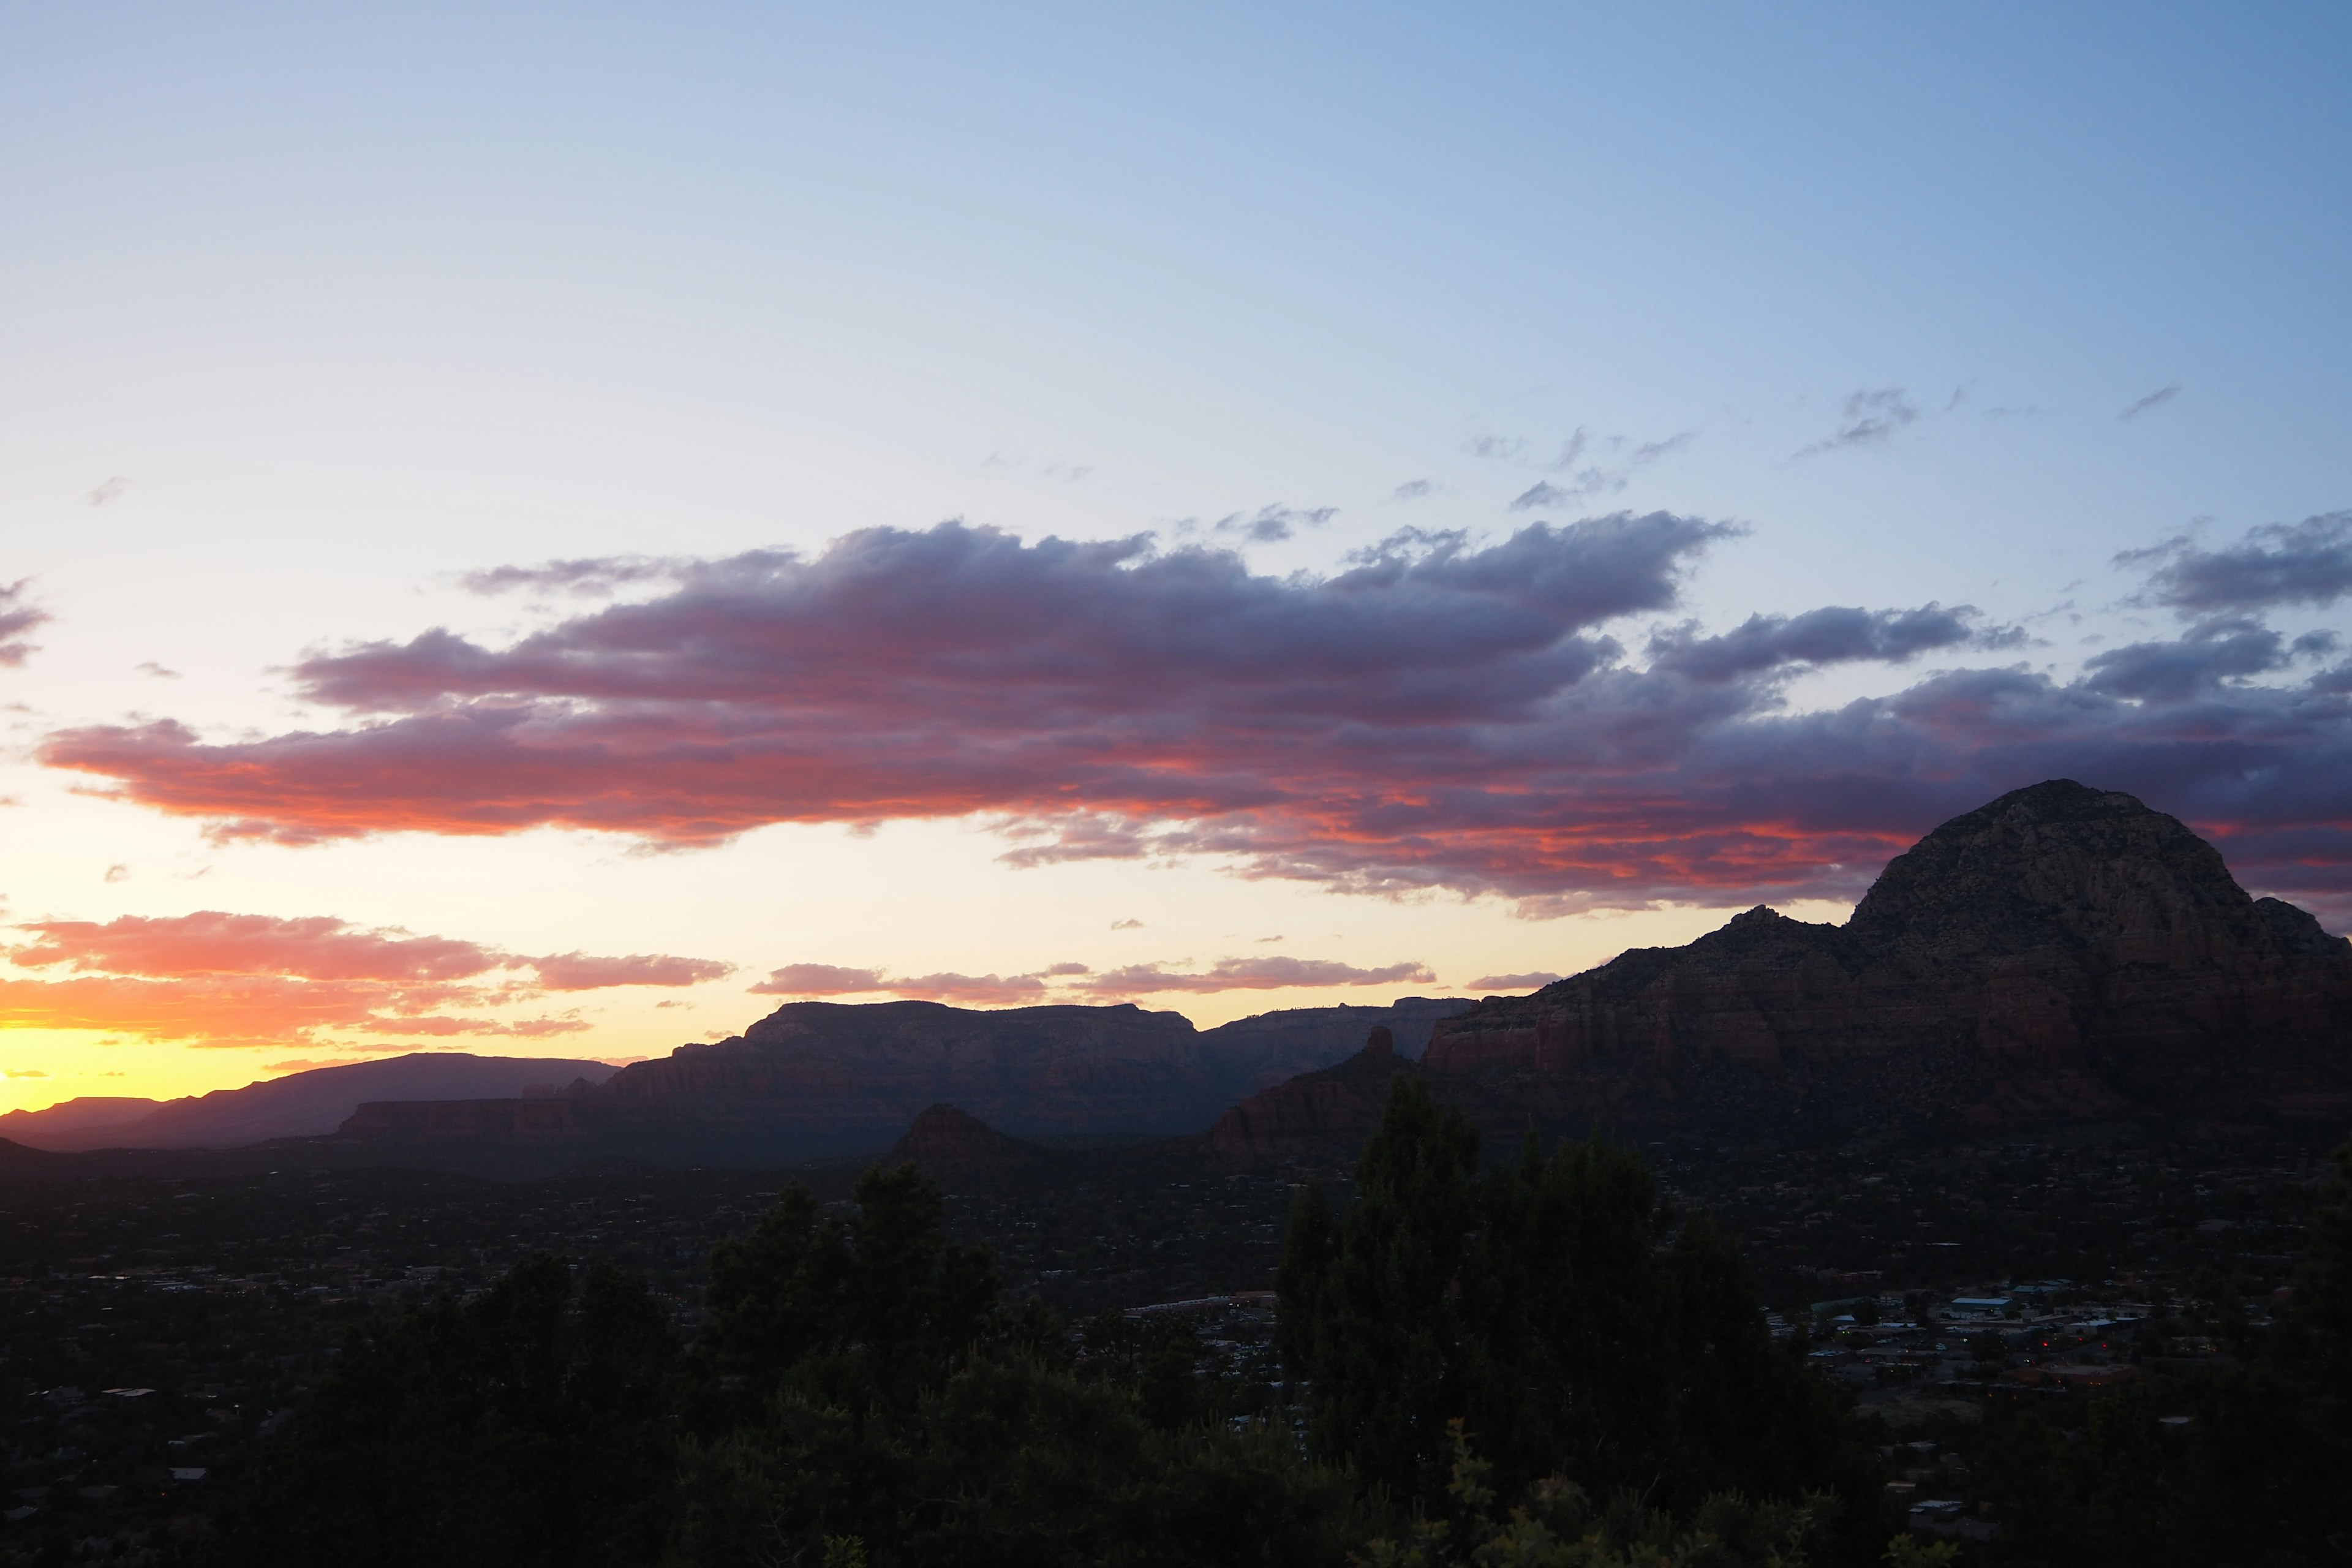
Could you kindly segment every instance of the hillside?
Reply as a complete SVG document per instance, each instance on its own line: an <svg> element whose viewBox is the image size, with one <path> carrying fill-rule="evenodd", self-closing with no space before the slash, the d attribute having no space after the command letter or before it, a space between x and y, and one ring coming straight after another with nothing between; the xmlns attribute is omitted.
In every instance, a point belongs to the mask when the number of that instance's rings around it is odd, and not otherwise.
<svg viewBox="0 0 2352 1568"><path fill-rule="evenodd" d="M562 1058L483 1057L462 1053L421 1052L313 1069L174 1101L76 1100L37 1111L15 1111L0 1117L0 1137L54 1152L114 1148L141 1149L239 1146L283 1137L311 1137L331 1133L367 1100L440 1101L521 1096L536 1089L548 1092L581 1079L601 1083L615 1070L604 1062Z"/></svg>

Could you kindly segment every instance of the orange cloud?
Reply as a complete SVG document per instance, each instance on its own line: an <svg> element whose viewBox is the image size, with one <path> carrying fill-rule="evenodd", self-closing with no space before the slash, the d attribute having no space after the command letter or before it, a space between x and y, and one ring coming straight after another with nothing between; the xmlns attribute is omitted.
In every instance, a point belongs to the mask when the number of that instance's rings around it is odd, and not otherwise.
<svg viewBox="0 0 2352 1568"><path fill-rule="evenodd" d="M0 976L0 1027L88 1030L210 1046L319 1044L321 1032L395 1037L481 1036L542 1037L591 1028L577 1017L499 1018L474 1012L544 994L624 985L690 985L731 973L730 964L669 955L604 957L574 952L537 960L458 939L356 928L334 917L284 918L207 910L177 917L122 917L110 921L47 921L22 925L35 939L6 954L18 969L65 971L59 977Z"/></svg>

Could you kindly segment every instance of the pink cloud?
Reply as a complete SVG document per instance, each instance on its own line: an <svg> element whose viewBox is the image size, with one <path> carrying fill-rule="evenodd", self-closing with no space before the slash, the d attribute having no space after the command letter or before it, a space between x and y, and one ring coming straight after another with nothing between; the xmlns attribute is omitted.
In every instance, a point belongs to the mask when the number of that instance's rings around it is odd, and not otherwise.
<svg viewBox="0 0 2352 1568"><path fill-rule="evenodd" d="M621 957L601 957L576 952L530 959L541 986L551 991L572 991L629 985L687 986L724 978L735 971L731 963L661 954L636 954Z"/></svg>
<svg viewBox="0 0 2352 1568"><path fill-rule="evenodd" d="M1087 978L1082 987L1091 994L1111 997L1171 993L1209 994L1239 990L1312 988L1403 984L1434 984L1437 977L1426 965L1410 961L1377 968L1360 968L1338 962L1269 956L1220 961L1202 973L1177 973L1156 964L1129 966Z"/></svg>
<svg viewBox="0 0 2352 1568"><path fill-rule="evenodd" d="M716 562L613 563L608 578L661 577L668 588L645 603L604 605L502 648L438 630L310 658L296 668L304 696L348 712L344 727L215 744L174 721L59 731L40 750L47 763L109 780L121 798L210 822L212 832L299 843L401 830L477 836L560 825L686 847L766 825L971 816L1000 827L1014 863L1189 855L1229 857L1248 876L1302 879L1360 892L1499 892L1536 911L1853 894L1918 833L2012 786L2061 775L2133 791L2219 837L2245 879L2268 890L2352 897L2352 666L2296 674L2330 653L2326 639L2270 633L2250 592L2234 590L2232 619L2105 653L2075 681L2006 666L1951 668L1824 713L1785 710L1790 679L1842 662L1960 661L2016 643L1964 605L1756 616L1720 636L1686 625L1652 635L1638 658L1604 629L1629 616L1666 612L1726 526L1660 512L1526 530L1482 549L1455 534L1402 534L1324 581L1253 575L1238 556L1202 548L1157 552L1149 540L1034 542L960 524L850 533L814 557L761 552ZM2317 524L2251 535L2223 561L2231 582L2266 581L2336 536ZM600 581L597 562L513 573L514 581L562 588ZM2221 591L2164 588L2185 618ZM2174 551L2159 587L2213 566Z"/></svg>
<svg viewBox="0 0 2352 1568"><path fill-rule="evenodd" d="M333 917L287 919L206 910L178 917L121 917L108 922L53 921L27 922L20 928L37 933L37 941L10 952L12 962L26 968L67 964L78 972L104 972L126 975L270 974L317 980L444 981L471 978L505 965L504 955L475 943L449 939L358 930Z"/></svg>
<svg viewBox="0 0 2352 1568"><path fill-rule="evenodd" d="M880 971L809 963L784 965L772 972L766 979L747 988L753 994L808 997L882 993L891 988Z"/></svg>
<svg viewBox="0 0 2352 1568"><path fill-rule="evenodd" d="M970 975L948 972L894 980L878 971L815 963L796 963L781 967L749 990L754 994L808 999L839 995L878 994L982 1006L1023 1005L1045 1001L1049 982L1042 975ZM1067 967L1057 965L1053 973L1062 973Z"/></svg>
<svg viewBox="0 0 2352 1568"><path fill-rule="evenodd" d="M755 994L809 999L839 995L885 994L981 1006L1032 1005L1051 1002L1095 1002L1158 994L1206 994L1251 989L1320 988L1402 983L1435 984L1435 975L1424 965L1411 962L1377 968L1360 968L1334 961L1262 957L1222 960L1204 972L1181 972L1164 964L1132 965L1101 974L1076 962L1056 963L1034 973L1010 976L943 973L894 980L880 971L809 963L785 965L749 989Z"/></svg>
<svg viewBox="0 0 2352 1568"><path fill-rule="evenodd" d="M320 1030L400 1037L493 1036L535 1037L584 1031L593 1026L573 1017L502 1019L451 1011L509 1004L549 990L573 991L620 985L688 985L724 976L732 965L663 955L602 958L577 952L534 960L458 939L359 929L333 917L284 918L207 910L177 917L121 917L109 922L47 921L26 923L34 940L6 953L18 969L65 971L63 977L0 977L0 1026L86 1029L218 1046L314 1043Z"/></svg>
<svg viewBox="0 0 2352 1568"><path fill-rule="evenodd" d="M1562 978L1559 974L1549 972L1530 972L1513 974L1493 974L1482 976L1468 983L1467 990L1486 994L1513 993L1536 989Z"/></svg>

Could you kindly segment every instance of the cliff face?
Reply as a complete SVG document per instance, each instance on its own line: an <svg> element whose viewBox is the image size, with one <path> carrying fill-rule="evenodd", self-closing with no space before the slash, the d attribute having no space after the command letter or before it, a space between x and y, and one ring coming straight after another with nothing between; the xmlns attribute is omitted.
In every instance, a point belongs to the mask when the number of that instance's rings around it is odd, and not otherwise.
<svg viewBox="0 0 2352 1568"><path fill-rule="evenodd" d="M1221 1162L1239 1167L1259 1167L1315 1156L1333 1148L1360 1146L1378 1125L1396 1076L1416 1070L1413 1064L1398 1057L1391 1029L1374 1026L1360 1053L1337 1066L1291 1079L1225 1110L1205 1138L1209 1152Z"/></svg>
<svg viewBox="0 0 2352 1568"><path fill-rule="evenodd" d="M1845 926L1808 925L1758 908L1684 948L1638 950L1526 997L1491 1000L1437 1026L1426 1059L1432 1074L1503 1084L1552 1118L1669 1121L1756 1105L1780 1093L1843 1093L1856 1109L1996 1122L2221 1109L2275 1110L2352 1086L2352 950L2293 905L2247 896L2210 844L2129 796L2055 780L2014 793L1943 826L1888 866Z"/></svg>

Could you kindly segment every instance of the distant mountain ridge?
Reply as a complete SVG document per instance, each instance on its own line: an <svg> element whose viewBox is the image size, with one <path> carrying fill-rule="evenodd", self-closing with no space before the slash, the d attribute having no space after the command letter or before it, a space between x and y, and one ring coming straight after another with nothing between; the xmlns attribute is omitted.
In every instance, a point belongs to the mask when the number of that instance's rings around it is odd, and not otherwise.
<svg viewBox="0 0 2352 1568"><path fill-rule="evenodd" d="M452 1105L367 1104L347 1124L346 1136L371 1141L391 1156L529 1163L568 1143L581 1158L609 1156L685 1163L766 1163L870 1155L885 1151L927 1107L948 1103L1012 1138L1061 1144L1192 1135L1249 1093L1345 1058L1377 1025L1421 1044L1441 1020L1470 1007L1470 1000L1405 997L1387 1005L1280 1010L1201 1031L1180 1014L1135 1007L1061 1005L981 1011L926 1002L787 1004L730 1039L679 1047L667 1057L628 1066L594 1090L567 1097L561 1110L513 1101Z"/></svg>
<svg viewBox="0 0 2352 1568"><path fill-rule="evenodd" d="M364 1102L374 1100L452 1100L520 1096L538 1087L550 1091L581 1079L598 1084L616 1070L607 1063L565 1058L488 1057L451 1052L417 1052L307 1070L236 1088L170 1101L95 1097L67 1101L43 1110L0 1114L0 1137L43 1151L69 1152L110 1148L146 1149L240 1146L278 1138L332 1134Z"/></svg>

